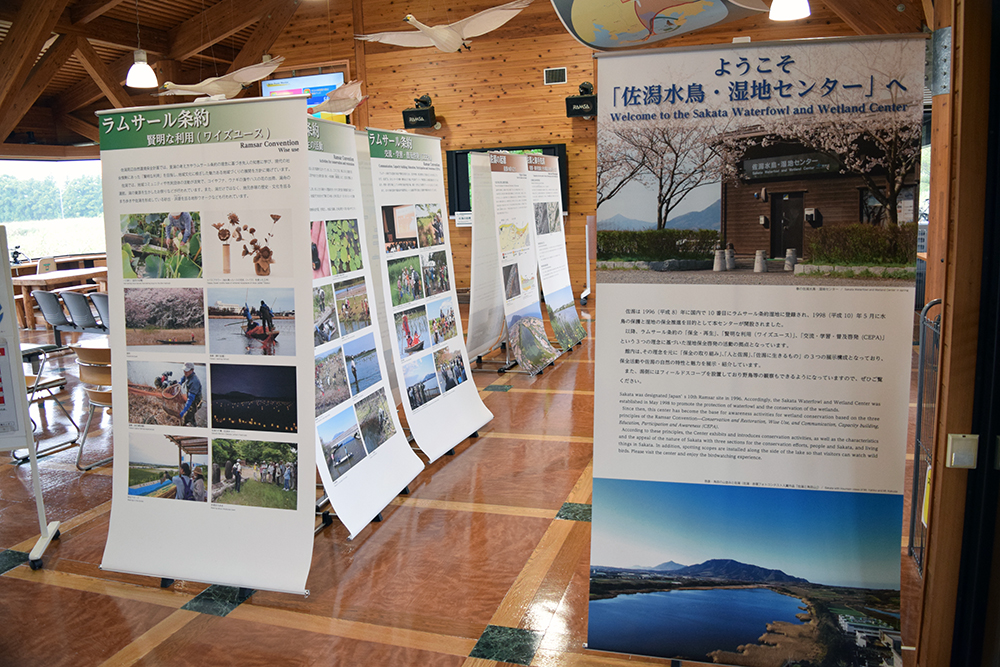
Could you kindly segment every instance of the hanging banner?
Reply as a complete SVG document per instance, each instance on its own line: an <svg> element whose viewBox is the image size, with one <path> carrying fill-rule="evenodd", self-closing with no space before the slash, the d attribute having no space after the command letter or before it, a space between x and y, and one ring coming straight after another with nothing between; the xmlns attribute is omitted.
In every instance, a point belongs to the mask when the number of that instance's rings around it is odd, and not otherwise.
<svg viewBox="0 0 1000 667"><path fill-rule="evenodd" d="M314 517L313 337L306 118L304 98L276 99L138 108L99 113L111 316L109 340L112 351L115 457L111 519L102 567L116 571L303 594L311 560ZM164 538L165 530L182 525L185 539Z"/></svg>
<svg viewBox="0 0 1000 667"><path fill-rule="evenodd" d="M384 297L395 333L391 338L396 370L408 425L420 449L434 462L493 418L470 379L470 368L462 333L445 212L444 180L439 139L431 137L368 129L375 207L382 227L381 264Z"/></svg>
<svg viewBox="0 0 1000 667"><path fill-rule="evenodd" d="M539 274L542 291L552 327L559 345L566 351L587 337L580 320L576 307L569 274L560 189L559 161L557 157L542 155L527 155L526 159L530 178Z"/></svg>
<svg viewBox="0 0 1000 667"><path fill-rule="evenodd" d="M496 248L496 227L491 174L488 154L472 152L469 156L471 178L472 212L470 295L468 332L466 343L470 357L479 357L488 353L501 344L505 325L503 291L500 279L499 257Z"/></svg>
<svg viewBox="0 0 1000 667"><path fill-rule="evenodd" d="M372 278L373 271L366 230L354 128L340 123L309 119L309 171L313 276L312 307L314 324L316 443L320 474L328 499L353 538L422 470L422 463L409 446L398 419L387 381L383 344Z"/></svg>
<svg viewBox="0 0 1000 667"><path fill-rule="evenodd" d="M912 288L602 284L597 323L596 405L603 407L595 423L593 525L588 646L595 649L737 665L817 661L824 656L853 660L856 628L898 637L900 540L909 395L913 297Z"/></svg>
<svg viewBox="0 0 1000 667"><path fill-rule="evenodd" d="M496 240L504 298L508 345L519 366L533 376L552 363L559 353L549 344L540 308L537 269L537 258L534 242L534 213L526 155L489 152L492 177Z"/></svg>
<svg viewBox="0 0 1000 667"><path fill-rule="evenodd" d="M912 221L923 110L924 39L911 37L765 43L629 55L611 55L598 57L598 229L628 231L675 229L687 232L677 240L677 258L711 247L719 238L741 255L753 256L758 249L775 258L784 258L790 248L801 258L822 231L851 224L898 224L908 219L898 211L908 202Z"/></svg>

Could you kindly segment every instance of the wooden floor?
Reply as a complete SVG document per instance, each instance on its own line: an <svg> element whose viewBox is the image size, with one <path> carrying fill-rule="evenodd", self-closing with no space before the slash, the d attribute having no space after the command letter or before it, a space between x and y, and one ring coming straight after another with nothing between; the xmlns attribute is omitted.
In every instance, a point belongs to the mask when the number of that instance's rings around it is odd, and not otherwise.
<svg viewBox="0 0 1000 667"><path fill-rule="evenodd" d="M39 532L27 466L0 465L0 665L324 665L485 667L491 665L680 665L679 661L634 658L586 650L595 355L593 302L581 312L590 338L540 375L475 373L473 378L494 418L479 434L421 472L409 489L383 512L384 521L370 525L352 542L337 521L316 536L307 597L258 591L243 600L236 590L183 581L161 590L158 579L104 572L99 568L107 534L111 492L111 466L80 474L74 466L76 449L44 458L40 467L49 519L62 521L62 537L48 548L42 570L32 571L24 561ZM912 603L920 587L913 566L903 557L904 643L912 645ZM101 414L92 429L86 459L110 454L110 416ZM65 431L66 422L48 400L38 418L50 433ZM68 388L72 414L79 423L85 422L86 398L75 379ZM198 540L182 526L163 526L163 540ZM75 359L71 356L57 359L53 371L76 376ZM45 341L50 334L27 331L21 339Z"/></svg>

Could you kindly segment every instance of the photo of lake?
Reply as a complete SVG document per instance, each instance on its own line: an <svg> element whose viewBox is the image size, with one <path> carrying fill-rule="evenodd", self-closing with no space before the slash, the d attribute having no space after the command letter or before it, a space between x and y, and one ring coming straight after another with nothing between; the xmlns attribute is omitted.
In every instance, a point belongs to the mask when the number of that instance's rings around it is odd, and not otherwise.
<svg viewBox="0 0 1000 667"><path fill-rule="evenodd" d="M242 327L246 319L209 318L210 353L215 354L244 355L268 355L293 356L295 352L295 324L293 319L274 318L274 327L279 333L271 345L245 335Z"/></svg>
<svg viewBox="0 0 1000 667"><path fill-rule="evenodd" d="M764 588L721 588L704 590L678 590L617 596L611 599L591 600L589 607L589 627L588 646L596 649L661 657L706 660L709 652L717 650L736 651L741 644L753 644L766 632L768 624L778 620L799 624L796 614L802 613L801 600Z"/></svg>

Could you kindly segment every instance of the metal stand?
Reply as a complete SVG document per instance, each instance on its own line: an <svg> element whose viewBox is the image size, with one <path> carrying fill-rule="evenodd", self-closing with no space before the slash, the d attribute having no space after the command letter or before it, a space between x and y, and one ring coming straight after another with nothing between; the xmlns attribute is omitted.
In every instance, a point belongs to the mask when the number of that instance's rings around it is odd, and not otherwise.
<svg viewBox="0 0 1000 667"><path fill-rule="evenodd" d="M53 349L42 351L38 356L40 360L33 384L28 395L28 405L36 401L36 392L41 391L48 391L50 396L65 416L76 432L72 438L34 451L34 455L38 457L46 456L69 448L78 445L81 434L80 428L65 407L53 392L55 388L65 388L65 381L61 378L54 384L42 380L42 373L47 362L49 353L69 349L65 347L58 347ZM17 450L11 450L11 457L16 464L20 465L28 461L31 453L23 455L18 455ZM36 427L33 419L31 423L33 432ZM35 447L37 448L37 438L35 438Z"/></svg>
<svg viewBox="0 0 1000 667"><path fill-rule="evenodd" d="M61 522L55 521L46 523L46 519L39 474L35 446L31 445L28 453L31 469L33 490L35 497L40 530L39 539L29 553L29 565L32 570L41 569L43 565L42 556L52 540L60 537L59 526Z"/></svg>

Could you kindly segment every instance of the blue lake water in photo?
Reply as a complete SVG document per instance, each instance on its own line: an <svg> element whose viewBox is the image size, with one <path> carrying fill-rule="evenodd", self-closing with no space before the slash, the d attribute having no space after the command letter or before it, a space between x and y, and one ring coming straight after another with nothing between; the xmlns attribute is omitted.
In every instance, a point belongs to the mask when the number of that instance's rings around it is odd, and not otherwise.
<svg viewBox="0 0 1000 667"><path fill-rule="evenodd" d="M377 354L373 351L370 353L353 358L357 372L357 382L350 368L351 361L347 362L349 381L352 395L356 395L377 382L381 379Z"/></svg>
<svg viewBox="0 0 1000 667"><path fill-rule="evenodd" d="M669 658L678 657L702 659L713 650L735 651L739 645L756 642L766 631L767 624L776 621L800 623L795 615L801 612L802 600L765 589L710 589L706 590L683 590L625 595L610 599L594 600L589 603L589 623L588 648Z"/></svg>
<svg viewBox="0 0 1000 667"><path fill-rule="evenodd" d="M244 319L212 318L209 321L209 350L210 354L251 355L270 355L291 356L295 355L295 342L294 338L295 324L293 319L274 319L274 325L279 334L273 346L265 346L259 341L246 337L242 332L240 325L246 321Z"/></svg>

